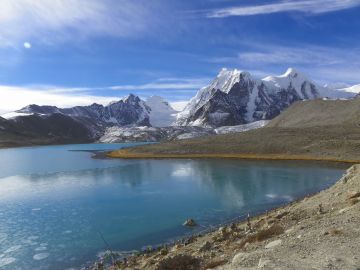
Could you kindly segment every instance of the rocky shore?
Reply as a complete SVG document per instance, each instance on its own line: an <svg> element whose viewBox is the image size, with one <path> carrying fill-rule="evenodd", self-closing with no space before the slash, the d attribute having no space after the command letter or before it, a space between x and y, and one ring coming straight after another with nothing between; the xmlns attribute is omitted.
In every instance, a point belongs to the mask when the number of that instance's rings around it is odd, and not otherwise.
<svg viewBox="0 0 360 270"><path fill-rule="evenodd" d="M251 217L246 221L219 228L218 230L188 239L173 246L163 247L153 251L133 255L124 260L118 261L108 269L152 269L156 270L209 269L227 270L238 269L292 269L296 270L321 269L338 269L355 270L360 268L360 165L354 165L347 172L335 185L315 195L256 217ZM99 269L103 266L98 264L94 269Z"/></svg>

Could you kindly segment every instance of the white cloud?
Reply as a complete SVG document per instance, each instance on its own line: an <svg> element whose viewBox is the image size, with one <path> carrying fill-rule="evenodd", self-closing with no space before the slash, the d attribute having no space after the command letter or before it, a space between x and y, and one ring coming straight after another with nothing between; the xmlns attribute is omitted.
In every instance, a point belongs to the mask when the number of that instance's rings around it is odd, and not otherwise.
<svg viewBox="0 0 360 270"><path fill-rule="evenodd" d="M292 46L285 46L269 44L262 45L261 42L253 42L250 44L242 44L248 47L248 50L241 52L234 56L218 57L210 60L211 62L236 65L240 65L250 70L260 70L263 72L256 72L261 75L264 72L273 73L275 68L282 67L285 69L286 67L293 66L303 70L307 73L314 79L327 83L334 82L345 82L349 84L360 83L360 47L348 49L346 48L333 48L303 44L299 44Z"/></svg>
<svg viewBox="0 0 360 270"><path fill-rule="evenodd" d="M30 49L32 47L31 43L27 42L24 42L23 46L25 47L23 48Z"/></svg>
<svg viewBox="0 0 360 270"><path fill-rule="evenodd" d="M360 6L360 0L321 0L323 1L315 0L302 0L300 1L282 1L269 4L262 5L244 6L239 6L215 10L207 14L208 17L213 18L220 18L234 16L246 16L266 14L286 12L301 12L311 14L318 14L332 12L352 8L356 6Z"/></svg>
<svg viewBox="0 0 360 270"><path fill-rule="evenodd" d="M97 96L85 93L87 91L91 90L91 88L57 88L52 86L46 89L46 86L28 87L4 86L0 86L0 115L17 110L31 104L46 105L50 105L64 108L76 106L84 106L96 103L106 105L113 101L121 99L121 97L115 96ZM175 110L180 111L185 107L188 101L176 101L170 103Z"/></svg>
<svg viewBox="0 0 360 270"><path fill-rule="evenodd" d="M179 92L193 90L197 90L208 83L210 79L204 78L195 79L177 78L162 78L154 82L141 85L131 85L103 87L62 87L47 85L10 86L0 85L0 114L17 110L30 104L47 105L51 105L61 107L68 107L89 105L93 103L99 103L105 105L115 100L119 100L120 96L111 95L117 91L124 91L122 96L134 91L149 91L162 90L166 90ZM182 110L188 101L177 101L171 103L176 110ZM100 97L98 94L104 93ZM110 93L111 96L106 96Z"/></svg>
<svg viewBox="0 0 360 270"><path fill-rule="evenodd" d="M70 107L80 105L89 105L93 103L107 104L114 100L118 100L120 97L111 97L86 95L78 95L64 94L54 93L23 87L4 86L0 86L0 112L1 114L12 111L17 110L30 104L47 105L52 105L60 107Z"/></svg>
<svg viewBox="0 0 360 270"><path fill-rule="evenodd" d="M154 82L138 85L120 85L109 87L109 89L114 90L151 90L160 89L165 90L167 89L172 90L177 89L175 90L198 89L209 83L210 79L210 78L181 79L175 78L164 78L162 79L157 80Z"/></svg>
<svg viewBox="0 0 360 270"><path fill-rule="evenodd" d="M18 46L20 41L29 39L52 44L60 41L67 40L73 42L80 39L97 36L107 36L128 37L146 33L149 28L157 18L153 13L157 6L149 1L141 0L136 1L128 0L14 0L0 0L0 46Z"/></svg>

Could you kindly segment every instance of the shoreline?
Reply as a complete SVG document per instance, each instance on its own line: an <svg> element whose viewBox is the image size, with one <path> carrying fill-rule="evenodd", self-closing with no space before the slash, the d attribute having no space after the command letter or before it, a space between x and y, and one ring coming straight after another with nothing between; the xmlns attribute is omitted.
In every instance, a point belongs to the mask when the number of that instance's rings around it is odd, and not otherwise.
<svg viewBox="0 0 360 270"><path fill-rule="evenodd" d="M295 268L283 253L289 252L289 246L284 245L290 243L290 249L299 248L294 241L304 248L309 250L317 247L311 244L300 245L303 232L308 231L309 237L306 238L310 241L316 240L319 236L342 237L360 237L360 232L353 234L344 234L345 227L337 228L339 221L334 221L337 215L349 214L355 212L355 218L360 219L355 208L359 208L360 196L360 165L352 165L343 176L332 185L323 190L314 193L263 213L252 216L250 220L252 229L247 231L247 223L244 219L230 220L208 231L189 237L185 237L173 245L160 247L156 250L130 256L125 260L117 262L117 269L171 269L169 268L161 268L161 266L192 263L199 266L191 269L206 269L231 270L240 267L247 269L257 269L264 257L275 250L277 255L266 261L268 266L274 264L274 266L265 269L308 269L305 263L303 268L299 264ZM324 246L328 249L327 253L337 253L338 247L325 242ZM323 262L320 255L305 262L310 265ZM325 225L329 225L328 231L322 232L315 237L311 235L318 230L319 225L323 231ZM360 265L360 258L353 256L356 265ZM357 222L345 223L355 229ZM349 251L348 246L344 245L347 252L353 254L354 250ZM355 252L360 251L360 245L355 246ZM349 200L349 194L355 194L353 199ZM291 252L291 256L296 256L297 252ZM247 260L252 256L256 260ZM338 260L339 264L347 261ZM236 260L240 256L244 260ZM285 250L279 251L281 246ZM348 267L339 269L353 269ZM345 193L344 188L349 190ZM304 211L309 213L305 216ZM116 269L110 267L107 269ZM273 245L274 247L266 248Z"/></svg>
<svg viewBox="0 0 360 270"><path fill-rule="evenodd" d="M129 159L238 159L261 160L290 160L297 161L295 160L304 161L323 161L355 164L360 163L360 160L348 160L339 158L325 157L320 157L301 155L272 154L227 154L219 153L187 154L171 154L149 153L141 153L131 152L126 149L122 149L120 150L107 152L106 156L110 158Z"/></svg>

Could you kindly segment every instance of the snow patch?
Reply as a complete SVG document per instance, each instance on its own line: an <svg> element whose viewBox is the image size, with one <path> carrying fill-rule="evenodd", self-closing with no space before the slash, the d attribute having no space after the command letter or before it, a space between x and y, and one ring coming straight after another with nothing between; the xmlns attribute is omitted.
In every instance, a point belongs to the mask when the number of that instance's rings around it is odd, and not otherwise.
<svg viewBox="0 0 360 270"><path fill-rule="evenodd" d="M150 124L153 126L158 127L162 127L171 126L176 119L176 115L177 111L174 110L169 103L165 101L162 97L157 96L153 96L149 98L145 102L148 107L150 107Z"/></svg>
<svg viewBox="0 0 360 270"><path fill-rule="evenodd" d="M2 117L9 120L9 119L13 119L20 116L26 116L33 115L33 113L26 113L14 112L10 112L2 115L0 116Z"/></svg>
<svg viewBox="0 0 360 270"><path fill-rule="evenodd" d="M242 125L232 126L226 126L220 127L215 129L216 134L223 134L236 133L243 132L247 131L264 127L271 121L268 120L260 120L262 121L258 121L251 123Z"/></svg>
<svg viewBox="0 0 360 270"><path fill-rule="evenodd" d="M356 85L350 87L338 89L338 91L342 91L350 93L354 93L356 94L360 93L360 84Z"/></svg>

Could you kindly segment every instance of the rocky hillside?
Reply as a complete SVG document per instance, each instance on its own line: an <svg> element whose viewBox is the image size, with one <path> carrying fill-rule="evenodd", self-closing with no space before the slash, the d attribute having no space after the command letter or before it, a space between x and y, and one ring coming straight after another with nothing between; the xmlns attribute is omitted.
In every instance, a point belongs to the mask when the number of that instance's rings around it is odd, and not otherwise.
<svg viewBox="0 0 360 270"><path fill-rule="evenodd" d="M280 76L270 76L260 80L252 77L250 73L244 71L223 69L212 83L199 91L186 107L183 112L179 113L177 119L176 125L204 126L217 127L243 124L261 120L273 119L293 103L300 100L311 100L321 98L328 98L332 99L345 98L350 98L356 94L343 91L339 91L320 86L293 68L289 68L286 73Z"/></svg>
<svg viewBox="0 0 360 270"><path fill-rule="evenodd" d="M105 128L113 125L122 126L130 125L141 126L150 126L150 121L149 114L151 109L138 97L130 94L129 96L116 102L113 102L106 106L94 103L94 104L87 106L79 106L71 108L59 108L52 106L46 106L30 105L15 112L22 116L29 115L34 115L34 114L43 116L46 115L60 114L65 115L85 125L89 130L93 138L96 138L103 134ZM15 113L13 117L17 117Z"/></svg>

